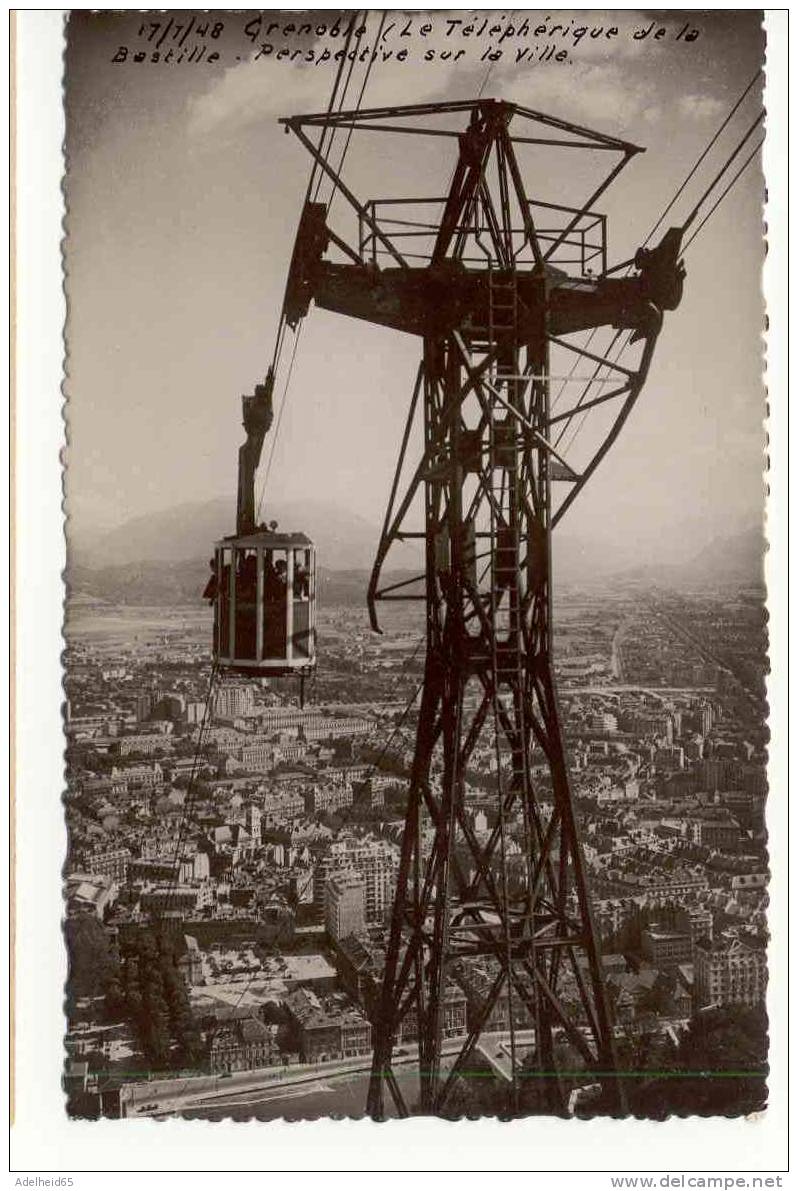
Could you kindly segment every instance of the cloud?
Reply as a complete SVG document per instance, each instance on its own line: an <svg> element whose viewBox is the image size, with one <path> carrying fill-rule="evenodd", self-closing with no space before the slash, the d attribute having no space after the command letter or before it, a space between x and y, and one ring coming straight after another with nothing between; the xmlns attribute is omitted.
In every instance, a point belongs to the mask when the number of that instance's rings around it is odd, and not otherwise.
<svg viewBox="0 0 798 1191"><path fill-rule="evenodd" d="M265 56L256 47L248 59L228 69L201 94L188 100L188 133L199 138L213 133L234 132L268 116L326 110L338 63L332 60L317 65ZM370 72L363 106L397 105L422 102L448 93L456 78L461 96L478 91L475 80L484 78L485 68L475 53L474 60L455 64L439 59L440 50L452 51L452 42L446 38L444 21L431 17L434 32L423 40L413 39L414 58L408 62L398 62L395 56L406 43L399 40L398 32L404 22L413 21L417 27L423 18L419 14L391 10L382 48L389 57L378 56ZM292 38L290 46L320 53L326 48L333 52L342 48L343 42L304 38ZM354 106L367 68L364 63L356 63L346 106ZM369 18L365 35L357 44L364 50L373 48L380 25L377 13ZM434 63L425 63L423 53L432 50L435 55ZM275 48L280 45L279 33L274 39Z"/></svg>
<svg viewBox="0 0 798 1191"><path fill-rule="evenodd" d="M423 41L417 36L407 43L414 57L405 63L377 58L370 73L364 106L416 103L441 98L469 98L480 92L546 108L590 125L657 124L669 105L663 92L669 89L661 58L650 60L648 43L634 40L632 32L651 24L651 19L634 10L607 12L592 10L587 13L566 11L544 16L547 25L567 30L553 38L511 37L502 45L502 60L488 67L479 55L483 42L447 37L444 13L428 14L434 30ZM207 90L189 100L188 133L196 138L233 133L272 116L326 109L337 63L330 61L320 65L265 57L257 47L246 61L234 65L208 84ZM676 100L676 110L684 119L701 121L723 110L722 102L709 95L687 94ZM424 16L391 10L382 49L396 54L402 45L398 32L403 22L414 21L416 30ZM570 50L568 64L541 63L536 56L549 44ZM608 29L615 23L621 34L610 41L585 35L574 44L573 29ZM367 67L358 63L352 75L350 97L354 103ZM302 49L341 49L341 44L305 38ZM373 14L361 45L371 47L378 31L377 14ZM465 46L466 57L454 64L440 55ZM526 45L531 56L519 64L515 52ZM518 24L518 17L497 14L496 20ZM532 30L536 28L532 14L526 14Z"/></svg>
<svg viewBox="0 0 798 1191"><path fill-rule="evenodd" d="M591 127L624 128L642 118L650 123L657 122L662 112L654 84L643 79L633 81L627 72L614 63L576 63L569 71L557 66L532 69L525 75L515 75L502 82L505 97L519 103L545 105L560 116L580 121L587 120Z"/></svg>
<svg viewBox="0 0 798 1191"><path fill-rule="evenodd" d="M327 72L309 67L303 69L287 66L284 73L268 62L254 61L254 54L250 59L226 70L222 76L212 82L207 91L190 99L188 105L188 131L190 136L203 137L213 133L236 130L274 114L287 114L287 110L313 110L325 107L329 85Z"/></svg>
<svg viewBox="0 0 798 1191"><path fill-rule="evenodd" d="M680 97L677 104L680 114L688 118L700 120L716 117L725 111L727 105L721 100L708 95L701 95L689 94Z"/></svg>

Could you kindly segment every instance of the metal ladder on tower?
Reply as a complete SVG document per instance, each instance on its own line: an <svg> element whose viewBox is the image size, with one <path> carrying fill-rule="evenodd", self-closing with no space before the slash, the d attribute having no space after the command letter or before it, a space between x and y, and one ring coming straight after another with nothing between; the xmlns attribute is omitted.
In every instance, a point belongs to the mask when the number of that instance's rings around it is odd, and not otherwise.
<svg viewBox="0 0 798 1191"><path fill-rule="evenodd" d="M504 958L514 1108L519 1094L515 1031L516 995L513 978L513 941L510 921L512 900L510 875L508 869L508 827L505 808L508 798L508 768L510 772L510 792L519 779L517 750L511 749L506 728L508 722L515 728L515 706L505 703L510 690L514 701L522 685L519 602L519 554L517 474L519 427L508 407L515 408L518 366L518 297L515 273L490 270L488 274L488 350L495 358L490 370L492 385L488 390L489 420L491 582L489 602L491 645L493 724L497 773L497 819L500 869L498 891L504 907L502 947Z"/></svg>
<svg viewBox="0 0 798 1191"><path fill-rule="evenodd" d="M496 358L490 374L494 393L489 392L491 550L492 566L490 601L494 646L499 636L510 644L518 626L516 579L518 564L518 531L513 489L515 481L519 427L506 406L515 407L517 364L518 298L515 272L488 271L488 320L489 350ZM508 666L506 650L498 650L497 671L500 680L509 669L508 677L515 674L517 668L517 651L510 650L516 657ZM504 396L505 405L496 394Z"/></svg>

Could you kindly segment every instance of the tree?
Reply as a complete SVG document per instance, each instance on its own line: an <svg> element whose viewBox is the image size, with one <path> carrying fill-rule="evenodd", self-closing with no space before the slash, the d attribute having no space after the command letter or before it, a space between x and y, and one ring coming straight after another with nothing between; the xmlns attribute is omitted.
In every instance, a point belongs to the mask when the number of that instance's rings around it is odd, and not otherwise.
<svg viewBox="0 0 798 1191"><path fill-rule="evenodd" d="M137 1032L142 1049L155 1069L168 1067L172 1059L172 1043L176 1043L177 1053L174 1057L178 1065L193 1065L198 1062L202 1049L200 1033L193 1016L185 983L177 964L179 943L175 936L163 930L156 931L143 927L129 943L126 957L124 990L127 1010Z"/></svg>
<svg viewBox="0 0 798 1191"><path fill-rule="evenodd" d="M69 969L66 987L67 1013L74 1013L77 1000L82 997L93 997L106 995L109 985L114 987L118 984L120 975L118 958L112 946L108 933L98 919L87 915L67 919L65 926L65 936L69 961Z"/></svg>
<svg viewBox="0 0 798 1191"><path fill-rule="evenodd" d="M641 1082L630 1097L630 1108L638 1115L663 1119L669 1115L744 1115L763 1108L767 1098L767 1020L764 1010L731 1005L702 1011L694 1016L673 1055L650 1080Z"/></svg>

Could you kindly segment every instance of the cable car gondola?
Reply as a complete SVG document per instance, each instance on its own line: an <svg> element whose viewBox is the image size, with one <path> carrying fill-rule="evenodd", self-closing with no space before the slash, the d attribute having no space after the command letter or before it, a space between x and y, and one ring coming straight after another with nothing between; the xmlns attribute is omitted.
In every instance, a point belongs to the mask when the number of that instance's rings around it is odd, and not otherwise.
<svg viewBox="0 0 798 1191"><path fill-rule="evenodd" d="M269 530L260 531L225 538L215 544L214 572L218 586L214 603L214 658L221 669L261 677L277 677L306 672L315 665L315 547L304 533L281 533Z"/></svg>
<svg viewBox="0 0 798 1191"><path fill-rule="evenodd" d="M239 452L237 532L216 542L211 562L212 574L203 594L214 606L213 661L220 670L260 678L282 677L298 674L302 680L315 668L315 546L307 534L277 532L276 523L255 525L254 478L260 459L264 438L272 423L273 372L271 368L263 385L257 385L254 395L243 397L243 415L247 438Z"/></svg>

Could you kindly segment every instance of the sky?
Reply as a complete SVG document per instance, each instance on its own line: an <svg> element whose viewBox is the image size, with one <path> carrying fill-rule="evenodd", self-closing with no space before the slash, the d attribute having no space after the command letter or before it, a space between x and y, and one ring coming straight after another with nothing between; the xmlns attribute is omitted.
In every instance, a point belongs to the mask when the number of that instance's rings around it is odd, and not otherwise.
<svg viewBox="0 0 798 1191"><path fill-rule="evenodd" d="M311 162L303 147L277 124L279 116L326 109L335 67L276 60L276 49L287 44L321 52L329 37L246 36L247 16L225 12L202 19L222 22L216 64L135 63L141 14L78 12L70 17L66 57L66 234L68 451L67 508L75 540L172 505L229 495L233 530L241 396L263 378L272 355L285 279ZM568 532L604 542L621 555L677 558L760 520L764 498L762 347L763 178L755 161L688 251L685 299L666 321L643 394L612 453L567 517ZM399 15L385 47L411 46L411 61L377 61L362 105L502 97L645 146L598 206L609 215L610 263L630 257L763 60L763 37L757 12L530 12L531 21L620 29L617 37L506 39L500 62L480 61L489 42L446 37L446 18L471 20L471 10ZM419 355L418 340L314 308L302 328L266 496L284 504L310 497L378 521L386 502ZM361 198L443 192L453 165L451 144L362 134L352 140L344 177ZM758 113L756 88L672 215L677 223ZM569 205L589 178L539 163L526 183L529 192ZM567 48L566 62L514 62L516 45ZM289 340L274 390L281 399L293 342ZM523 14L494 11L483 16L517 26ZM456 64L439 57L454 44L467 50ZM691 43L675 37L684 24L700 32ZM297 21L297 14L267 14L275 23ZM374 36L380 15L371 13L366 40ZM414 34L403 43L397 33L409 20ZM418 30L425 20L434 28L422 43ZM334 13L308 18L330 24ZM646 39L631 34L654 26Z"/></svg>

